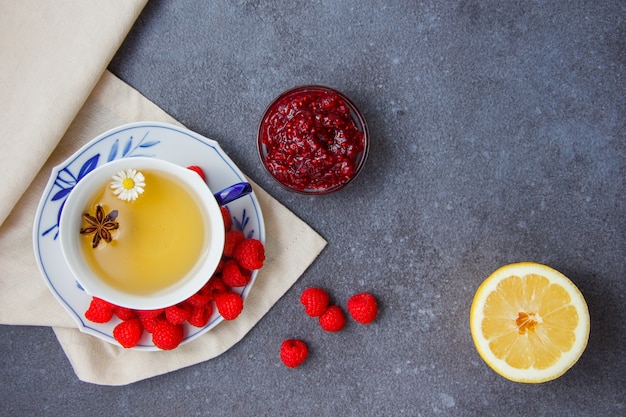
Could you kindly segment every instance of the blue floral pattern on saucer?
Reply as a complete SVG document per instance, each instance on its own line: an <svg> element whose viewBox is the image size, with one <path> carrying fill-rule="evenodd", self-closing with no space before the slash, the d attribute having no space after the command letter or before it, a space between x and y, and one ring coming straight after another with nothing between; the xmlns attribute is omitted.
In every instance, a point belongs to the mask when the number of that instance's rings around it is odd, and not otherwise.
<svg viewBox="0 0 626 417"><path fill-rule="evenodd" d="M59 190L51 197L51 201L60 201L56 223L49 228L42 232L43 236L55 230L54 239L58 238L58 227L65 200L76 184L85 176L92 171L98 166L100 158L100 153L96 153L86 161L79 167L75 167L70 164L60 169L54 182L54 186ZM136 144L132 135L126 138L122 153L119 153L121 139L116 137L110 149L106 161L107 163L116 159L136 156L155 157L155 154L145 153L142 151L160 144L160 140L146 140L150 133L148 130Z"/></svg>
<svg viewBox="0 0 626 417"><path fill-rule="evenodd" d="M114 320L104 324L90 323L83 316L92 298L76 282L64 260L58 237L59 220L67 197L78 182L98 166L116 159L142 156L159 158L184 166L199 165L207 175L207 184L211 190L220 190L238 182L247 181L245 176L223 151L216 142L181 127L157 122L140 122L121 126L104 133L91 141L54 169L42 196L36 214L33 231L34 251L39 268L50 290L75 321L80 330L111 343L118 345L112 335L113 329L118 322ZM265 242L265 230L261 210L256 196L252 193L226 205L233 220L233 226L243 232L249 238L255 238ZM215 311L207 325L200 329L187 324L184 343L189 342L210 330L223 320ZM157 350L146 331L136 350ZM249 284L239 289L242 296L246 299L259 271L254 271Z"/></svg>

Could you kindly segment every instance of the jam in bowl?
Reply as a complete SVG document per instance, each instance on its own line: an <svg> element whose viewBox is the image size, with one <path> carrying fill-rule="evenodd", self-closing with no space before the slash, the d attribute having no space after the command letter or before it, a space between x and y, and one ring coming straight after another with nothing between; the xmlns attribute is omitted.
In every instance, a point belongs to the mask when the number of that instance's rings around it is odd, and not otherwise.
<svg viewBox="0 0 626 417"><path fill-rule="evenodd" d="M369 139L365 120L355 105L343 94L333 89L322 86L313 85L298 87L287 91L278 96L267 108L260 122L257 141L259 154L264 167L279 183L291 190L305 194L326 194L341 189L353 180L362 169L368 153Z"/></svg>

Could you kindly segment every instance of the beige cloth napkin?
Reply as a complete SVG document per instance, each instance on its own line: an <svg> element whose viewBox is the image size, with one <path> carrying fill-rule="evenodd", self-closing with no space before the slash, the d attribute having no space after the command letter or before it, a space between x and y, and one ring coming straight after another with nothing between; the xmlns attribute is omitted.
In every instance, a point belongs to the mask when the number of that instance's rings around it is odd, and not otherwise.
<svg viewBox="0 0 626 417"><path fill-rule="evenodd" d="M170 352L141 352L120 348L78 331L75 323L51 294L36 266L32 245L32 227L37 206L52 169L92 138L109 129L128 122L146 120L177 123L174 119L129 86L104 69L147 0L62 0L53 2L29 0L20 1L0 0L0 98L6 104L0 114L0 121L5 129L0 137L0 176L6 180L0 182L0 302L0 324L52 326L78 377L83 381L106 385L123 385L202 362L221 354L242 339L284 293L288 290L326 245L325 240L257 185L253 183L266 223L266 261L246 301L243 313L234 321L222 323L201 337Z"/></svg>
<svg viewBox="0 0 626 417"><path fill-rule="evenodd" d="M56 149L0 229L0 302L3 307L0 311L0 324L48 325L52 326L78 377L83 381L108 385L123 385L208 360L224 352L244 337L272 306L294 283L326 245L326 241L286 208L253 183L254 190L261 206L266 226L266 261L247 299L242 313L235 321L223 322L197 339L169 352L142 352L124 349L78 331L72 319L52 296L36 266L32 248L32 225L37 205L53 166L62 162L82 145L100 133L118 125L134 121L147 120L178 123L137 91L106 71Z"/></svg>
<svg viewBox="0 0 626 417"><path fill-rule="evenodd" d="M0 0L0 98L2 102L0 114L1 133L0 138L0 179L0 223L1 225L55 147L81 107L148 0Z"/></svg>

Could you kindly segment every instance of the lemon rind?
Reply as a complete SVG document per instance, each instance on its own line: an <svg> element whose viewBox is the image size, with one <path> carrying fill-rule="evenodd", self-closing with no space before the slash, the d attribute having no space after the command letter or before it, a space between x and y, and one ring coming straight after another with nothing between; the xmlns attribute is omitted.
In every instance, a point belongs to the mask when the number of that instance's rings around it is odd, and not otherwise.
<svg viewBox="0 0 626 417"><path fill-rule="evenodd" d="M503 266L494 272L481 284L476 292L470 311L470 329L474 343L479 354L486 363L498 374L512 381L526 383L541 383L556 379L569 370L578 360L586 348L590 330L590 319L587 305L582 294L572 281L560 272L546 265L532 262L521 262ZM481 325L484 315L483 309L475 306L483 305L488 295L493 291L501 280L512 275L523 276L528 274L537 274L545 276L552 282L556 282L566 288L572 299L571 303L577 310L580 325L575 329L576 340L570 351L564 352L556 364L547 369L541 370L533 368L525 369L520 369L510 366L502 359L497 358L491 351L489 347L489 341L482 336Z"/></svg>

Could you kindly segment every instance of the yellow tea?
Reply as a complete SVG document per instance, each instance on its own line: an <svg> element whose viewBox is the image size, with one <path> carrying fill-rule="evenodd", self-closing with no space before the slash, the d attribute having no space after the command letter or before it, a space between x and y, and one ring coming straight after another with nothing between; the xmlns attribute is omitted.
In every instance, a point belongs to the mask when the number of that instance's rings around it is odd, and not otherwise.
<svg viewBox="0 0 626 417"><path fill-rule="evenodd" d="M94 248L92 244L94 236L90 234L81 236L82 251L89 267L105 282L121 291L134 294L150 294L168 288L186 276L207 249L204 244L208 223L204 218L196 200L185 187L158 171L146 170L142 172L145 178L145 191L132 201L123 201L114 194L108 181L92 197L84 211L95 218L97 205L101 206L105 215L117 210L117 216L115 220L120 226L110 232L112 239L108 243L103 240Z"/></svg>

